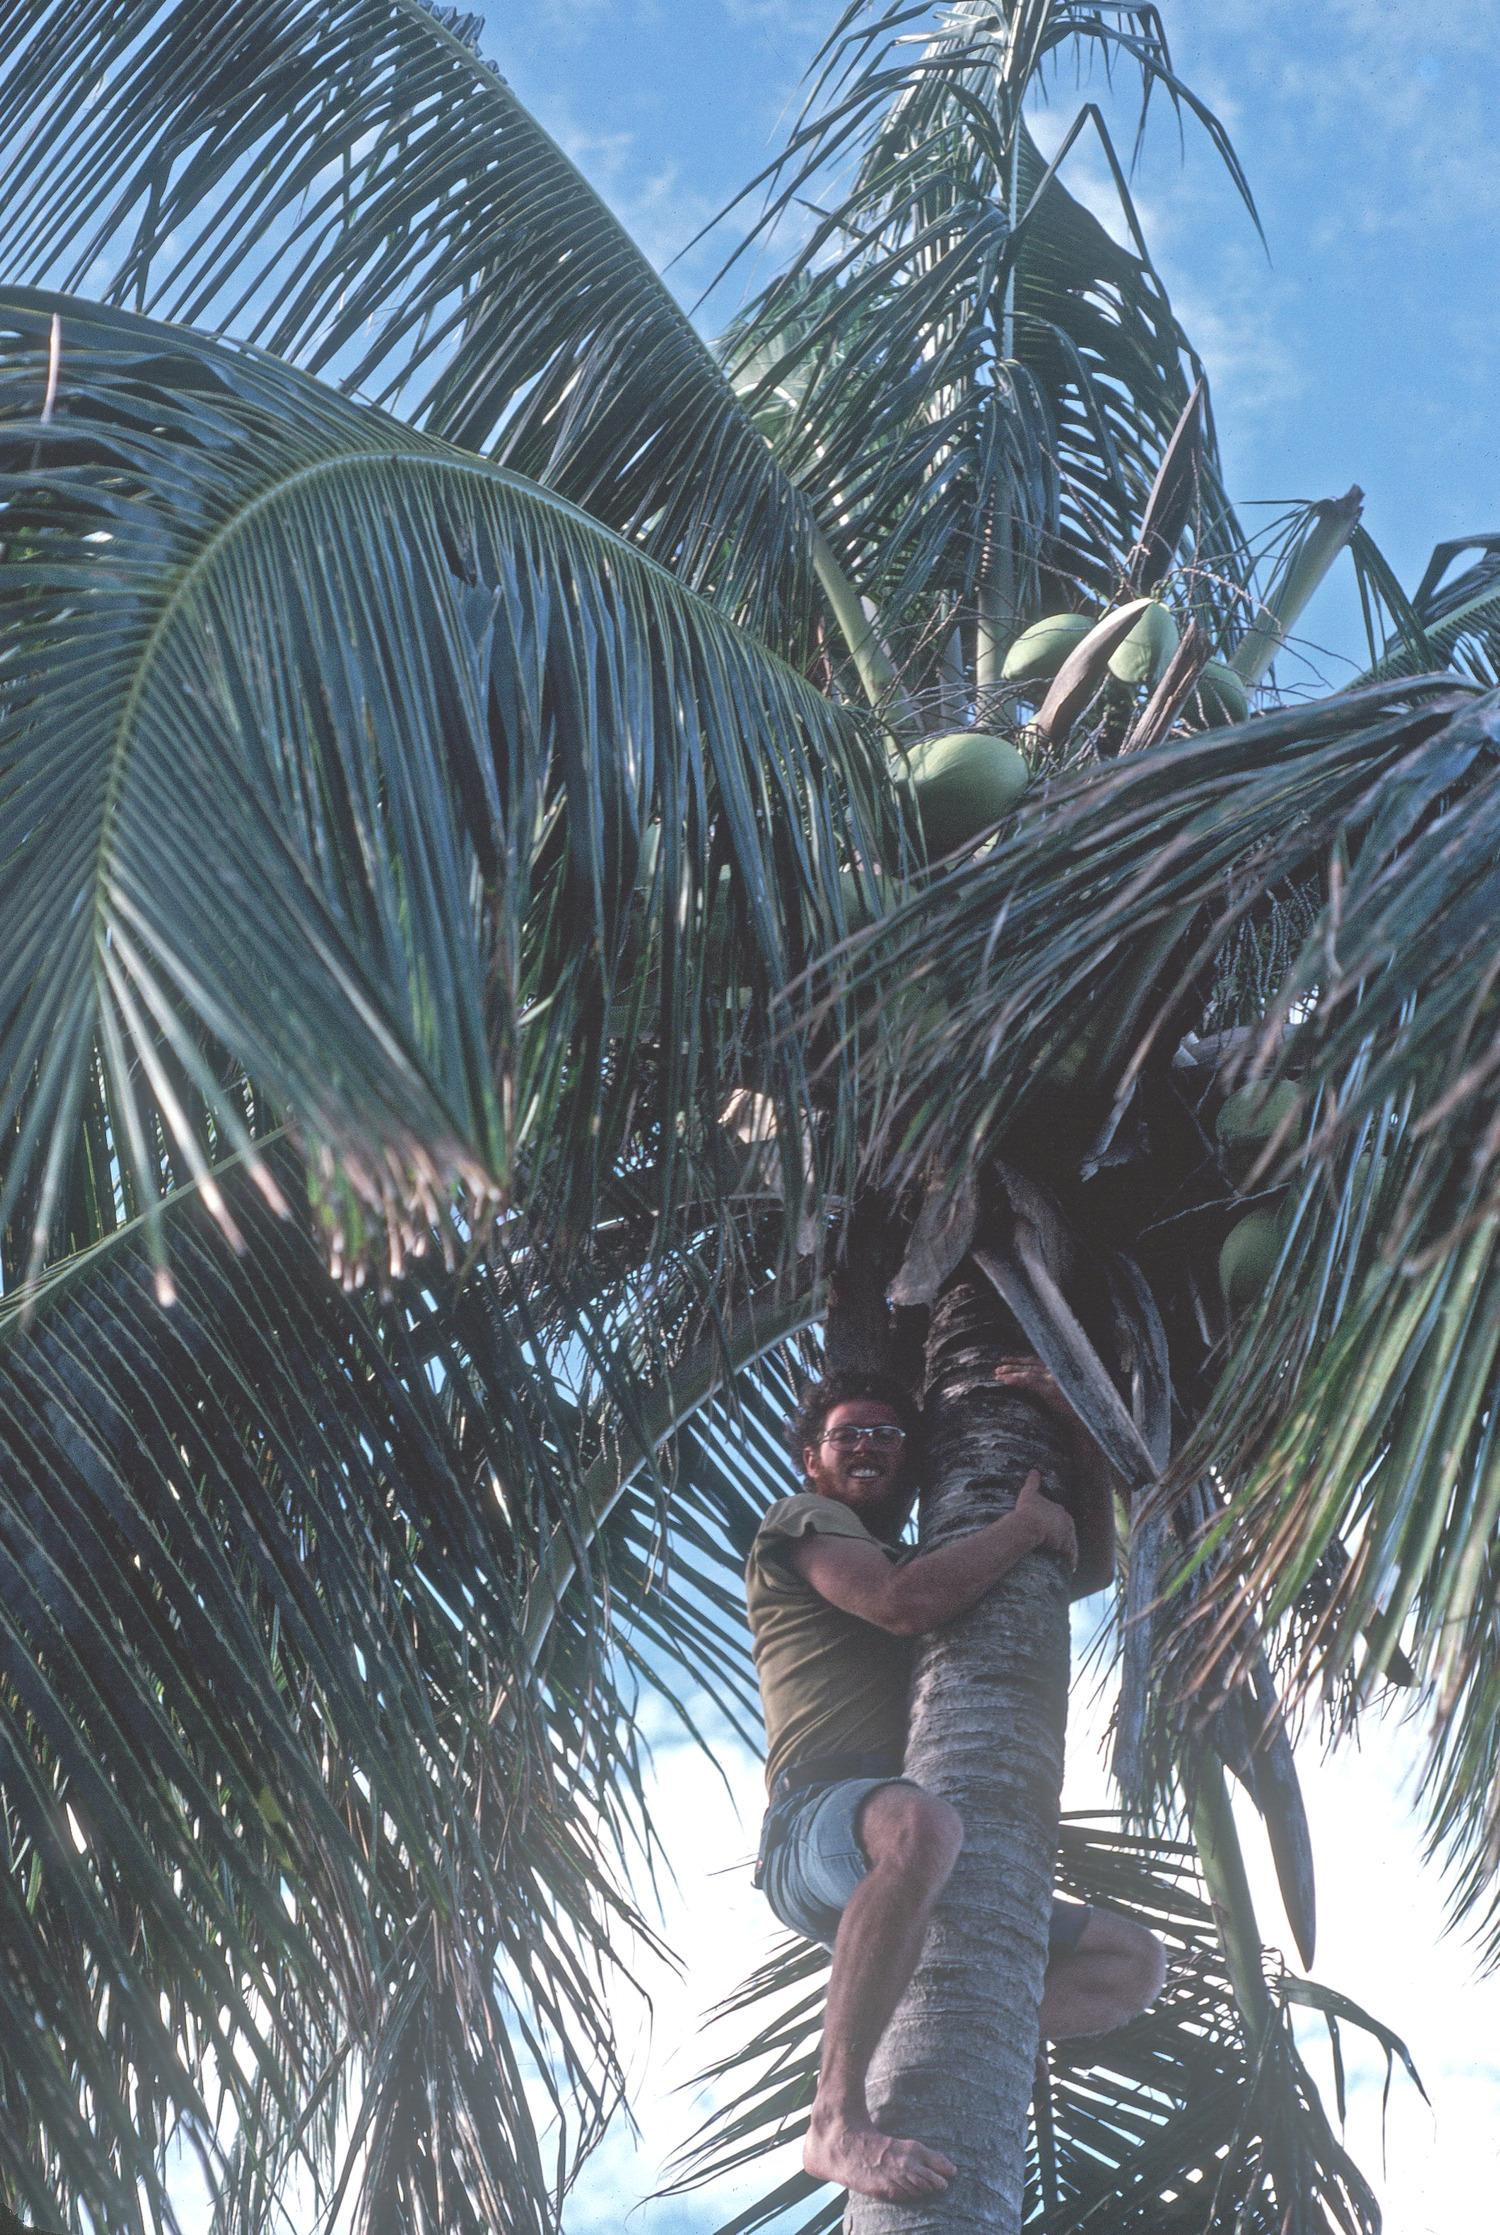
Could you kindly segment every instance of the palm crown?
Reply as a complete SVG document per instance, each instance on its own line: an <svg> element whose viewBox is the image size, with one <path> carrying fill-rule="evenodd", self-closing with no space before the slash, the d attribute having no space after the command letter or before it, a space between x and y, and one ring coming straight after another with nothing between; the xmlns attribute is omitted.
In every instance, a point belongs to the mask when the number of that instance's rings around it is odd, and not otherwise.
<svg viewBox="0 0 1500 2235"><path fill-rule="evenodd" d="M1094 40L1224 136L1176 78L1151 9L849 8L769 199L824 197L809 239L715 354L453 19L406 0L251 0L227 10L135 4L0 11L0 576L5 584L0 1115L3 1119L5 1800L16 1989L5 2008L3 2176L44 2222L56 2196L127 2226L165 2204L159 2145L175 2125L233 2141L225 2216L250 2228L294 2155L327 2180L353 2139L368 2226L550 2225L554 2184L527 2094L540 2074L562 2124L564 2176L619 2094L604 1993L644 1806L625 1693L637 1674L746 1694L728 1567L776 1477L770 1428L794 1338L818 1318L851 1204L913 1208L999 1152L1144 1273L1175 1393L1191 1619L1169 1643L1188 1687L1259 1680L1260 1622L1302 1668L1373 1682L1405 1640L1440 1710L1434 1816L1483 1902L1493 1869L1493 840L1493 556L1405 601L1345 505L1298 516L1259 573L1219 483L1207 391L1144 248L1116 246L1035 152L1023 99L1053 50ZM1387 617L1364 689L1226 731L1205 662L1254 684L1335 550L1347 542ZM1030 749L1033 787L992 843L936 863L923 737L976 722ZM1277 1273L1230 1322L1215 1261L1245 1211L1232 1184L1275 1193ZM1169 1806L1182 1721L1159 1716L1132 1803ZM1076 616L1071 661L1019 673L1024 630ZM1214 1146L1229 1062L1253 1080L1247 1145ZM714 1455L714 1405L739 1408L744 1468ZM1177 642L1130 660L1148 598Z"/></svg>

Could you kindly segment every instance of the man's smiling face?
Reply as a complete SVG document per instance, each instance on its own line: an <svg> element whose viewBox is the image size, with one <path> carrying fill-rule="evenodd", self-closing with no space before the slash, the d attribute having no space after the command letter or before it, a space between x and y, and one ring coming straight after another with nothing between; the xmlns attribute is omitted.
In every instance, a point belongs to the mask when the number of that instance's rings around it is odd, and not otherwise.
<svg viewBox="0 0 1500 2235"><path fill-rule="evenodd" d="M905 1439L898 1437L902 1422L892 1406L876 1398L855 1398L836 1404L826 1418L819 1443L803 1448L803 1463L810 1490L846 1505L877 1533L902 1526L910 1506ZM898 1435L865 1435L852 1443L843 1441L838 1432L859 1429L898 1430Z"/></svg>

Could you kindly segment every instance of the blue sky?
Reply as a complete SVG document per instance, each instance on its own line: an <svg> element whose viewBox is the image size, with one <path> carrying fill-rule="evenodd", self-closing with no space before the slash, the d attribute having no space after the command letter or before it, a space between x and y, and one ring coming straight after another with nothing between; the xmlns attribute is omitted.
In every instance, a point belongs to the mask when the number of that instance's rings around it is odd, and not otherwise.
<svg viewBox="0 0 1500 2235"><path fill-rule="evenodd" d="M1190 119L1180 140L1169 108L1154 113L1133 184L1148 238L1181 319L1209 367L1229 486L1240 503L1341 493L1356 480L1367 494L1366 523L1411 588L1436 541L1500 524L1500 299L1493 282L1500 199L1500 49L1493 0L1316 0L1165 0L1162 10L1180 73L1225 121L1250 177L1267 239L1263 247L1211 148ZM768 159L796 101L802 72L839 8L824 0L490 0L487 45L517 91L617 210L645 251L664 266ZM1080 86L1066 68L1055 78L1038 137L1054 142L1083 100L1098 99L1126 156L1133 141L1134 105L1123 82L1117 99L1098 71ZM1351 581L1338 576L1309 616L1309 633L1347 659L1361 641ZM1085 149L1069 162L1069 185L1108 218L1105 167ZM713 272L712 247L699 247L668 275L691 302Z"/></svg>
<svg viewBox="0 0 1500 2235"><path fill-rule="evenodd" d="M1500 292L1495 285L1500 205L1500 18L1489 0L1163 0L1179 70L1225 121L1252 181L1267 240L1263 247L1200 130L1155 113L1133 187L1155 260L1209 370L1229 488L1241 505L1366 490L1366 524L1410 588L1437 540L1500 526ZM1324 1893L1319 1975L1368 2004L1409 2037L1435 2102L1431 2113L1397 2080L1382 2170L1379 2058L1355 2065L1350 2132L1357 2159L1382 2186L1389 2235L1435 2235L1492 2221L1500 2167L1500 1985L1473 1983L1462 1941L1441 1938L1441 1888L1421 1862L1407 1800L1421 1729L1375 1722L1362 1747L1325 1768L1310 1741L1302 1756ZM491 0L486 46L517 91L606 197L657 265L666 265L769 156L796 100L799 77L839 8L825 0ZM684 1978L655 1973L656 2021L637 2043L641 2141L619 2132L586 2178L569 2215L570 2235L627 2227L640 2235L708 2235L730 2199L637 2206L691 2113L673 2092L702 2062L697 2015L751 1966L766 1922L737 1865L753 1841L756 1765L731 1748L725 1787L689 1749L663 1739L657 1811L681 1879L665 1922L688 1964ZM1328 584L1303 624L1335 681L1360 654L1357 606L1345 575ZM1099 99L1122 152L1133 140L1134 109L1102 83L1059 77L1036 130L1052 146L1083 99ZM1080 1703L1073 1718L1074 1804L1100 1799L1088 1713ZM1110 221L1105 168L1085 150L1066 173L1070 186ZM713 250L697 249L670 271L688 302L711 276ZM1246 1829L1268 1937L1284 1937L1251 1826Z"/></svg>

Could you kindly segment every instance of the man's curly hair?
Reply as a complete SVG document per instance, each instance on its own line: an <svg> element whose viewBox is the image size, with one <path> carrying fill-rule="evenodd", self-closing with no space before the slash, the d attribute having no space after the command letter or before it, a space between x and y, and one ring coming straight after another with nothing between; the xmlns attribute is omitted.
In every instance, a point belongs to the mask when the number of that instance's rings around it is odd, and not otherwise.
<svg viewBox="0 0 1500 2235"><path fill-rule="evenodd" d="M857 1399L872 1399L892 1407L908 1436L907 1459L910 1465L919 1454L923 1422L920 1408L900 1383L880 1373L849 1369L837 1371L803 1388L797 1409L786 1429L786 1442L796 1468L801 1469L803 1450L818 1443L829 1415L840 1404Z"/></svg>

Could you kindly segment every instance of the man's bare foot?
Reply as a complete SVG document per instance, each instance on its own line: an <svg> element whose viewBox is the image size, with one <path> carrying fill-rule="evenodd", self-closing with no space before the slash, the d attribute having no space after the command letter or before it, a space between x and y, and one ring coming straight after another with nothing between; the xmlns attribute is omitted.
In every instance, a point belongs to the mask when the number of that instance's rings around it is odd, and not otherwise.
<svg viewBox="0 0 1500 2235"><path fill-rule="evenodd" d="M944 2190L957 2168L941 2153L913 2140L889 2136L867 2122L859 2125L819 2121L816 2117L803 2146L803 2167L811 2176L877 2199L896 2200Z"/></svg>

